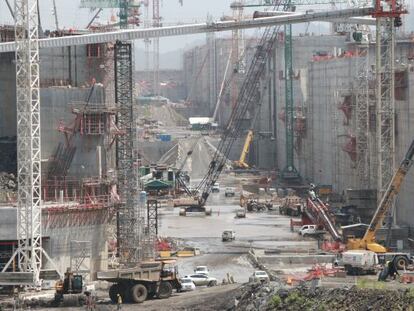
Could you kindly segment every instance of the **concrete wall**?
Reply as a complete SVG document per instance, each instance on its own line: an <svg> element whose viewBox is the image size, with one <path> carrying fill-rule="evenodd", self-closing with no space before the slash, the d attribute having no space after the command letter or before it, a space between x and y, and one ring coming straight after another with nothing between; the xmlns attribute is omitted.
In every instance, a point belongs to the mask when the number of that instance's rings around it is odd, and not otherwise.
<svg viewBox="0 0 414 311"><path fill-rule="evenodd" d="M107 264L108 254L106 234L107 224L75 226L60 227L51 229L45 225L46 213L43 213L43 223L42 234L44 238L43 247L61 272L65 272L70 265L71 254L71 241L89 241L91 246L90 252L92 260L87 260L81 269L91 269L91 275L97 271L107 269ZM16 208L10 208L4 207L0 209L1 214L0 221L0 236L2 241L13 240L17 240L17 212ZM52 269L54 267L44 257L44 267ZM79 211L80 216L83 212ZM62 215L58 217L66 217ZM71 216L74 216L72 212Z"/></svg>
<svg viewBox="0 0 414 311"><path fill-rule="evenodd" d="M16 136L16 108L15 103L16 99L16 88L15 67L14 60L15 58L14 53L1 53L0 56L0 123L0 137L5 136Z"/></svg>
<svg viewBox="0 0 414 311"><path fill-rule="evenodd" d="M87 57L87 46L67 47L63 48L43 49L40 50L40 83L42 87L69 85L77 87L81 87L90 86L94 78L99 84L104 80L106 73L106 63L104 57L107 52L105 45L100 45L101 52L100 57ZM0 109L2 112L0 115L0 137L5 136L16 136L16 109L15 62L15 57L14 53L0 53Z"/></svg>
<svg viewBox="0 0 414 311"><path fill-rule="evenodd" d="M339 109L345 95L354 92L357 86L357 69L362 60L355 56L348 58L340 57L324 60L314 60L313 56L323 53L333 56L338 55L345 51L356 51L356 45L349 41L349 37L338 35L325 35L321 36L301 36L293 38L293 64L295 76L293 83L293 93L295 110L302 110L307 118L306 133L300 138L295 134L295 165L304 179L309 182L332 185L334 190L340 193L347 189L376 189L376 161L377 153L372 146L370 153L370 183L362 185L358 178L355 163L344 149L351 136L356 134L356 125L355 106L352 107L351 119L347 122L343 111ZM272 136L259 139L254 142L249 159L259 167L283 169L286 165L286 135L284 121L277 116L285 109L284 41L282 35L276 43L275 54L275 68L270 64L276 75L276 79L271 79L270 91L275 90L276 98L268 94L263 94L264 101L256 128L260 132L271 132ZM414 129L412 125L412 115L414 92L414 84L413 59L414 43L407 39L400 39L397 44L395 53L397 67L406 73L405 85L396 88L396 162L399 163L414 135ZM409 224L414 222L414 215L411 211L411 203L414 199L414 191L410 191L414 184L414 172L410 172L398 199L397 219L400 224ZM202 46L191 50L184 57L185 84L188 91L195 81L194 77L204 59L206 47ZM208 69L204 71L195 84L197 96L196 101L199 111L207 112ZM221 79L230 46L228 40L217 40L217 49L224 52L218 54L217 76ZM226 115L230 110L228 97L220 112L219 123L225 125ZM231 158L237 158L242 147L243 138L233 147ZM370 66L375 64L375 43L370 45ZM370 132L370 140L375 143L375 125Z"/></svg>
<svg viewBox="0 0 414 311"><path fill-rule="evenodd" d="M49 87L41 89L41 123L42 145L42 159L47 161L54 153L59 143L65 143L65 135L57 130L60 121L68 126L73 126L76 115L71 112L72 106L69 104L78 101L85 101L90 92L90 88ZM99 145L104 146L104 141L103 136L89 136L77 134L72 144L76 147L76 152L71 166L69 170L69 175L78 177L97 176L98 174L96 147ZM90 103L103 103L105 99L104 92L104 88L100 86L96 86L91 96ZM105 153L105 147L101 150ZM105 159L105 154L103 154L103 159Z"/></svg>

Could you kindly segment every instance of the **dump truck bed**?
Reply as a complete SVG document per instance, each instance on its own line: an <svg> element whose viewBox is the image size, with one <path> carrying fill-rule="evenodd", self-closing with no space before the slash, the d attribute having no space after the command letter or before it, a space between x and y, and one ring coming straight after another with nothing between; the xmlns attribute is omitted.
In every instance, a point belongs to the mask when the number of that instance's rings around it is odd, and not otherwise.
<svg viewBox="0 0 414 311"><path fill-rule="evenodd" d="M97 273L97 279L115 283L124 280L132 280L149 281L151 282L160 280L160 274L162 266L161 263L157 263L149 264L143 264L137 267L131 268L111 270L112 271L102 271Z"/></svg>

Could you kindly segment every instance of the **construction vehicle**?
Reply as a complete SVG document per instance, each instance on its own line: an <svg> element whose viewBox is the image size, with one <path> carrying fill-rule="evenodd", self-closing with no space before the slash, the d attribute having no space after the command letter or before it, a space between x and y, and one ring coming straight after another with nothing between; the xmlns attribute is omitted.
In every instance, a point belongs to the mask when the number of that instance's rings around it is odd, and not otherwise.
<svg viewBox="0 0 414 311"><path fill-rule="evenodd" d="M351 275L374 274L376 274L378 267L378 257L376 253L371 251L365 250L351 250L343 253L342 256L342 264L344 267L346 272Z"/></svg>
<svg viewBox="0 0 414 311"><path fill-rule="evenodd" d="M246 161L246 159L249 153L251 145L253 141L254 137L254 127L260 111L261 104L261 100L258 105L258 106L255 107L254 116L251 123L250 128L247 134L245 141L239 160L235 161L234 160L233 167L235 169L249 169L250 167Z"/></svg>
<svg viewBox="0 0 414 311"><path fill-rule="evenodd" d="M239 160L235 161L234 160L233 167L236 169L249 169L250 167L246 162L246 158L249 152L250 148L252 142L254 137L253 131L254 130L250 129L247 134L243 149L242 150Z"/></svg>
<svg viewBox="0 0 414 311"><path fill-rule="evenodd" d="M239 218L246 218L246 209L244 208L240 208L236 210L236 216L234 217Z"/></svg>
<svg viewBox="0 0 414 311"><path fill-rule="evenodd" d="M260 102L254 99L257 95L258 87L260 88L260 79L264 76L267 63L278 34L278 27L267 27L256 49L255 54L249 67L237 98L237 104L233 109L222 137L210 163L208 170L206 174L199 184L197 188L200 194L198 197L198 204L185 207L185 212L179 214L186 215L188 211L206 213L206 203L209 196L212 191L212 186L217 182L221 172L225 169L229 154L236 139L241 136L243 129L243 121L249 113L259 111ZM187 193L192 194L189 190Z"/></svg>
<svg viewBox="0 0 414 311"><path fill-rule="evenodd" d="M364 235L360 238L352 236L343 237L338 231L332 219L327 207L317 195L314 190L316 186L312 185L309 191L309 196L303 215L307 216L308 222L314 224L321 224L331 235L336 242L346 242L346 248L350 253L349 255L347 251L343 252L343 256L352 256L353 251L358 250L361 257L366 257L370 254L375 253L379 263L383 264L388 261L392 261L398 269L402 269L412 262L410 254L402 252L389 252L387 248L376 242L376 234L383 224L385 217L391 208L394 200L400 191L402 184L413 162L414 150L414 140L413 140L405 156L391 180ZM300 224L293 221L291 226ZM302 225L306 224L302 219ZM353 271L352 266L349 267Z"/></svg>
<svg viewBox="0 0 414 311"><path fill-rule="evenodd" d="M62 303L67 306L70 305L75 306L79 306L83 305L85 298L83 294L84 287L82 275L77 275L72 272L70 268L68 268L64 275L64 279L56 282L55 289L56 291L54 297L54 305L57 307Z"/></svg>
<svg viewBox="0 0 414 311"><path fill-rule="evenodd" d="M137 267L101 272L97 272L97 279L113 283L109 289L109 297L113 303L117 303L118 294L122 296L122 301L126 302L139 303L144 302L147 298L154 297L165 299L170 297L173 289L181 291L181 284L179 279L175 260L164 260L164 261L142 262Z"/></svg>
<svg viewBox="0 0 414 311"><path fill-rule="evenodd" d="M271 210L273 205L270 201L261 202L257 199L249 199L246 204L246 208L248 212L263 212L269 210Z"/></svg>
<svg viewBox="0 0 414 311"><path fill-rule="evenodd" d="M408 265L411 261L409 255L405 253L389 253L386 247L376 242L376 234L383 224L385 217L391 208L394 200L400 191L402 184L413 162L414 148L414 140L413 140L405 156L394 175L386 190L372 219L370 224L362 238L351 237L347 237L347 243L346 245L348 250L368 250L377 253L380 263L391 260L394 261L395 265L400 269Z"/></svg>

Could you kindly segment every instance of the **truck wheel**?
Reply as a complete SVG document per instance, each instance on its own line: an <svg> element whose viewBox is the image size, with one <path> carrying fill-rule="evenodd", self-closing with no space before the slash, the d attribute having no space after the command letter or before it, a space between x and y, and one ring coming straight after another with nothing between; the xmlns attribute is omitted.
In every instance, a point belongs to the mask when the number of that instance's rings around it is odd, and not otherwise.
<svg viewBox="0 0 414 311"><path fill-rule="evenodd" d="M186 210L185 209L181 209L179 212L179 216L186 216Z"/></svg>
<svg viewBox="0 0 414 311"><path fill-rule="evenodd" d="M136 284L131 288L130 295L132 299L132 301L136 303L140 303L144 302L147 298L148 294L148 291L146 287L142 284Z"/></svg>
<svg viewBox="0 0 414 311"><path fill-rule="evenodd" d="M217 282L215 281L210 281L207 286L210 287L216 286L217 284Z"/></svg>
<svg viewBox="0 0 414 311"><path fill-rule="evenodd" d="M403 256L396 256L394 259L394 263L396 267L398 270L402 270L406 268L408 265L408 259Z"/></svg>
<svg viewBox="0 0 414 311"><path fill-rule="evenodd" d="M172 285L168 282L161 282L159 289L159 291L157 295L157 297L161 299L165 299L170 297L172 293Z"/></svg>
<svg viewBox="0 0 414 311"><path fill-rule="evenodd" d="M112 284L109 290L109 296L111 300L113 303L117 303L117 294L120 292L119 287L117 284L113 284L113 286Z"/></svg>

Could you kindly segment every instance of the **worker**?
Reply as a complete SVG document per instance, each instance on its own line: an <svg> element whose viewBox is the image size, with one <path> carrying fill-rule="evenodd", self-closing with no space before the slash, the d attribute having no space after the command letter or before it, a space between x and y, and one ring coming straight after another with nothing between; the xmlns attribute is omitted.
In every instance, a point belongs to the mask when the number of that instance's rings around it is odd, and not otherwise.
<svg viewBox="0 0 414 311"><path fill-rule="evenodd" d="M394 280L395 280L397 275L399 275L398 270L395 265L394 261L387 261L388 271L388 275Z"/></svg>
<svg viewBox="0 0 414 311"><path fill-rule="evenodd" d="M387 261L385 265L384 264L383 269L380 273L378 277L378 281L383 281L385 282L388 277L389 276L393 278L394 281L396 279L396 275L400 275L399 274L394 262L392 261Z"/></svg>
<svg viewBox="0 0 414 311"><path fill-rule="evenodd" d="M117 310L121 310L122 308L122 303L123 303L121 295L118 293L117 296Z"/></svg>

